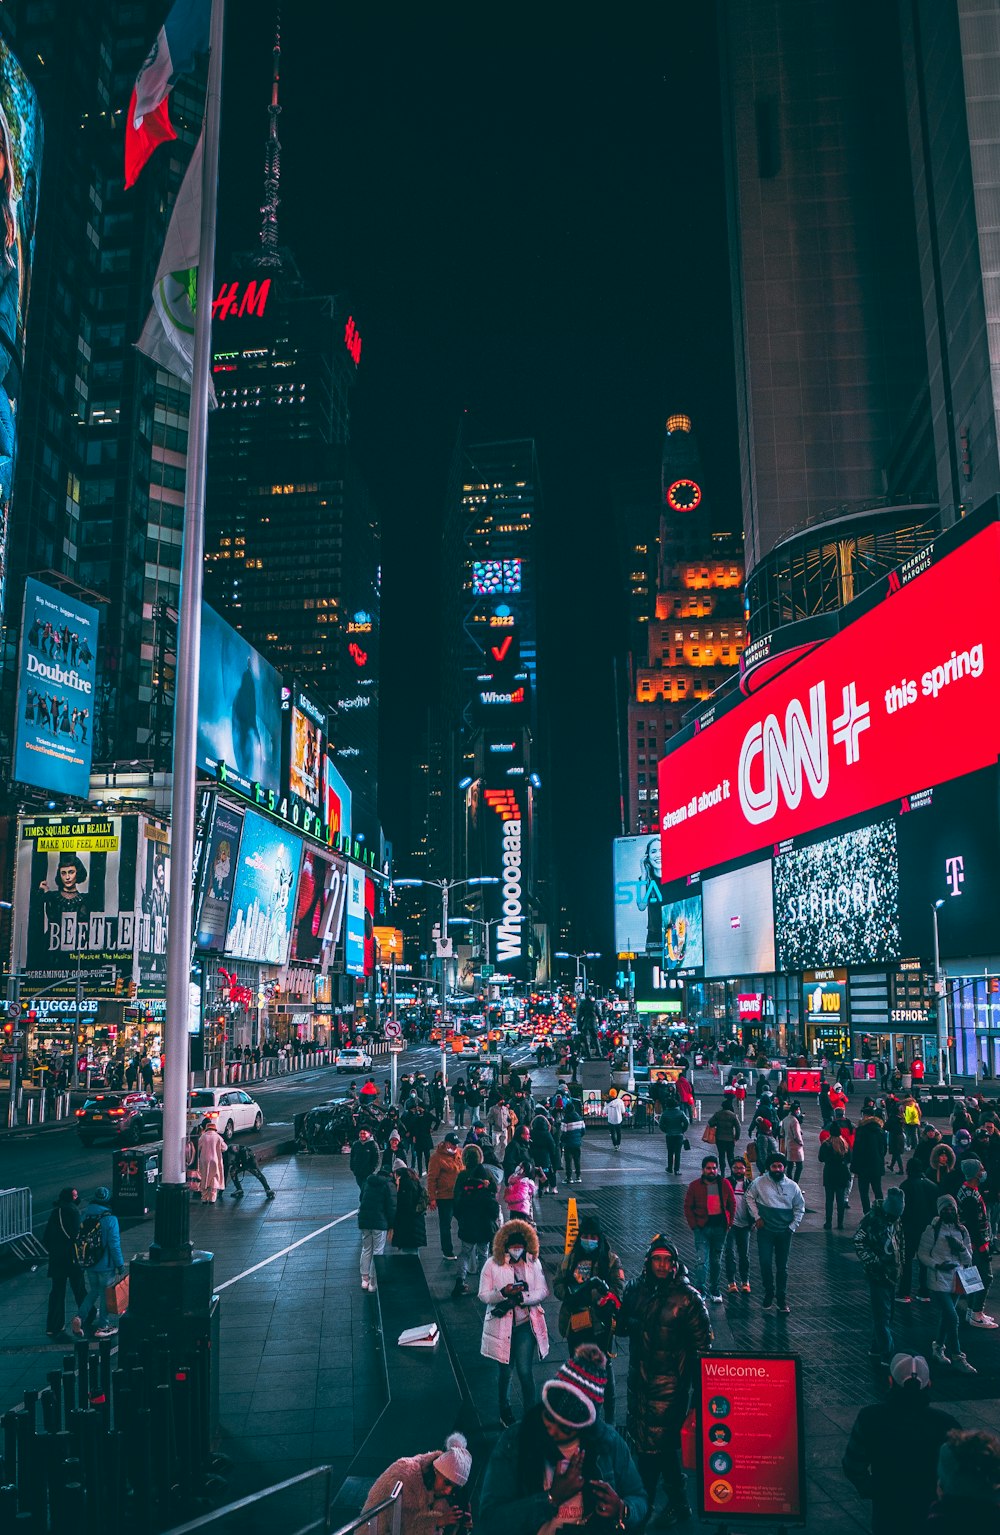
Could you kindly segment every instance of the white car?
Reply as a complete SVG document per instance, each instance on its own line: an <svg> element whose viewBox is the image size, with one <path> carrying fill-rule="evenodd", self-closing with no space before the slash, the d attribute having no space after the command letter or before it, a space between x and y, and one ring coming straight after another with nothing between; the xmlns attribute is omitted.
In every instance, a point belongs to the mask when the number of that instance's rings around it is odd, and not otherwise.
<svg viewBox="0 0 1000 1535"><path fill-rule="evenodd" d="M264 1117L259 1104L240 1088L217 1087L195 1090L189 1094L188 1121L189 1127L207 1117L228 1142L234 1134L246 1131L258 1131L262 1128Z"/></svg>
<svg viewBox="0 0 1000 1535"><path fill-rule="evenodd" d="M360 1048L346 1048L338 1051L336 1055L336 1067L338 1074L372 1071L372 1057L368 1052Z"/></svg>

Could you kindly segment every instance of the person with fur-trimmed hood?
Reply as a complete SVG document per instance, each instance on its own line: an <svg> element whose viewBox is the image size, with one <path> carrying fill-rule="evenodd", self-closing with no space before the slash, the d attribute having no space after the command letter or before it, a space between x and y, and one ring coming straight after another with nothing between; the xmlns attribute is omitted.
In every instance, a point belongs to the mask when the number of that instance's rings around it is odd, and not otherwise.
<svg viewBox="0 0 1000 1535"><path fill-rule="evenodd" d="M537 1230L527 1221L512 1219L503 1224L493 1239L492 1254L485 1263L480 1276L479 1299L487 1305L482 1334L481 1353L498 1364L499 1417L505 1427L515 1421L510 1402L511 1372L517 1371L525 1411L534 1405L536 1396L533 1372L535 1357L545 1359L550 1345L542 1303L549 1293L544 1271L540 1262Z"/></svg>
<svg viewBox="0 0 1000 1535"><path fill-rule="evenodd" d="M399 1535L438 1535L463 1523L465 1518L461 1498L453 1495L468 1483L472 1467L472 1457L463 1434L454 1433L446 1439L444 1450L404 1457L396 1460L381 1474L370 1489L363 1511L374 1507L389 1498L396 1484L401 1483ZM391 1507L379 1517L376 1529L389 1530L393 1511Z"/></svg>
<svg viewBox="0 0 1000 1535"><path fill-rule="evenodd" d="M705 1300L690 1283L676 1244L664 1235L656 1235L649 1245L641 1275L627 1283L617 1326L618 1336L630 1338L626 1433L652 1510L661 1474L669 1501L658 1523L667 1527L691 1517L681 1458L680 1432L689 1407L699 1353L711 1348L712 1332Z"/></svg>

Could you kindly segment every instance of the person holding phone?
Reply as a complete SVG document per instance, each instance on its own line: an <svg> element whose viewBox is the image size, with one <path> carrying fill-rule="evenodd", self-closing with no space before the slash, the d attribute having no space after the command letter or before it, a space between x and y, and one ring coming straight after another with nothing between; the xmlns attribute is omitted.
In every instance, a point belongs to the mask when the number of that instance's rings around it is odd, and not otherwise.
<svg viewBox="0 0 1000 1535"><path fill-rule="evenodd" d="M535 1404L534 1359L547 1357L549 1341L542 1303L549 1293L540 1258L537 1230L525 1220L511 1219L502 1226L494 1238L491 1257L485 1263L480 1276L479 1299L487 1305L481 1344L482 1355L498 1362L499 1417L505 1427L514 1421L510 1402L511 1376L516 1368L525 1411Z"/></svg>

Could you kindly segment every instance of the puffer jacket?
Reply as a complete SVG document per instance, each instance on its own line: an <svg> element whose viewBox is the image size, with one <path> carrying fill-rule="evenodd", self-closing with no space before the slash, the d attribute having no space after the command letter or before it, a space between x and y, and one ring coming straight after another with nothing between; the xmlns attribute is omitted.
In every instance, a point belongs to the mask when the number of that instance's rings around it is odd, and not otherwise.
<svg viewBox="0 0 1000 1535"><path fill-rule="evenodd" d="M544 1114L538 1114L531 1120L531 1148L533 1159L537 1164L548 1169L553 1167L558 1162L558 1155L549 1120Z"/></svg>
<svg viewBox="0 0 1000 1535"><path fill-rule="evenodd" d="M624 1270L619 1256L610 1246L606 1238L601 1236L596 1254L585 1253L577 1242L564 1257L553 1283L553 1293L562 1302L558 1322L559 1336L568 1337L571 1315L579 1309L580 1287L573 1276L580 1262L590 1262L592 1277L604 1283L615 1300L608 1303L605 1312L609 1331L612 1318L618 1311L625 1287ZM581 1337L572 1339L573 1343L591 1340Z"/></svg>
<svg viewBox="0 0 1000 1535"><path fill-rule="evenodd" d="M367 1178L361 1190L358 1212L358 1225L360 1230L391 1230L396 1213L397 1193L395 1181L389 1169L381 1168Z"/></svg>
<svg viewBox="0 0 1000 1535"><path fill-rule="evenodd" d="M688 1281L685 1266L679 1265L676 1277L661 1286L653 1277L648 1252L642 1275L627 1284L618 1321L618 1333L630 1339L627 1403L628 1440L636 1454L655 1453L661 1449L665 1436L676 1427L677 1415L686 1411L696 1371L698 1354L711 1348L712 1332L704 1299Z"/></svg>
<svg viewBox="0 0 1000 1535"><path fill-rule="evenodd" d="M450 1146L442 1142L435 1149L430 1158L427 1173L427 1192L430 1200L452 1200L456 1181L464 1167L460 1149L456 1146L453 1151Z"/></svg>
<svg viewBox="0 0 1000 1535"><path fill-rule="evenodd" d="M398 1187L395 1214L392 1227L393 1234L392 1247L403 1250L410 1250L425 1247L427 1243L425 1212L428 1206L427 1196L420 1182L406 1174L401 1174Z"/></svg>
<svg viewBox="0 0 1000 1535"><path fill-rule="evenodd" d="M491 1255L484 1264L480 1277L478 1297L487 1307L482 1333L481 1352L485 1357L507 1365L510 1361L512 1332L515 1324L515 1311L506 1309L500 1317L494 1314L495 1308L508 1300L502 1293L505 1286L519 1282L526 1284L523 1302L534 1336L540 1358L545 1358L549 1349L547 1327L542 1303L549 1293L544 1271L539 1260L539 1244L536 1229L525 1221L513 1219L506 1222L495 1235ZM525 1260L517 1264L511 1262L506 1251L507 1244L516 1235L523 1239L526 1252Z"/></svg>
<svg viewBox="0 0 1000 1535"><path fill-rule="evenodd" d="M887 1145L887 1139L882 1120L875 1115L864 1115L856 1132L852 1151L851 1166L855 1174L861 1176L876 1176L883 1174Z"/></svg>
<svg viewBox="0 0 1000 1535"><path fill-rule="evenodd" d="M561 1139L564 1147L578 1148L581 1144L586 1128L581 1107L576 1101L570 1100L565 1107L563 1114Z"/></svg>
<svg viewBox="0 0 1000 1535"><path fill-rule="evenodd" d="M499 1220L498 1183L483 1166L461 1172L456 1181L453 1198L453 1211L460 1241L482 1245L491 1241Z"/></svg>
<svg viewBox="0 0 1000 1535"><path fill-rule="evenodd" d="M967 1231L963 1226L947 1223L937 1216L925 1230L919 1244L917 1255L920 1263L924 1265L928 1288L932 1291L949 1293L954 1291L956 1271L959 1266L969 1266L974 1261Z"/></svg>
<svg viewBox="0 0 1000 1535"><path fill-rule="evenodd" d="M868 1279L874 1281L895 1286L899 1280L902 1269L902 1222L890 1220L886 1215L883 1201L877 1200L862 1218L854 1237L855 1249Z"/></svg>
<svg viewBox="0 0 1000 1535"><path fill-rule="evenodd" d="M687 1113L678 1102L667 1106L660 1115L659 1122L659 1128L665 1136L675 1138L683 1137L687 1132L690 1126L690 1120Z"/></svg>

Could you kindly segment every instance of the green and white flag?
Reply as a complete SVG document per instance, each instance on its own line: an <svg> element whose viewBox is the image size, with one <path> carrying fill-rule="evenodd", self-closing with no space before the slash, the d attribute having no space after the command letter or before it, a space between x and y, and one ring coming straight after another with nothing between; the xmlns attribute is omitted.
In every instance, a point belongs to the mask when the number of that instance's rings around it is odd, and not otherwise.
<svg viewBox="0 0 1000 1535"><path fill-rule="evenodd" d="M194 337L200 243L202 190L203 136L199 136L173 209L153 288L153 305L137 344L138 348L158 365L191 385L193 375ZM210 405L215 405L214 390L209 382Z"/></svg>

